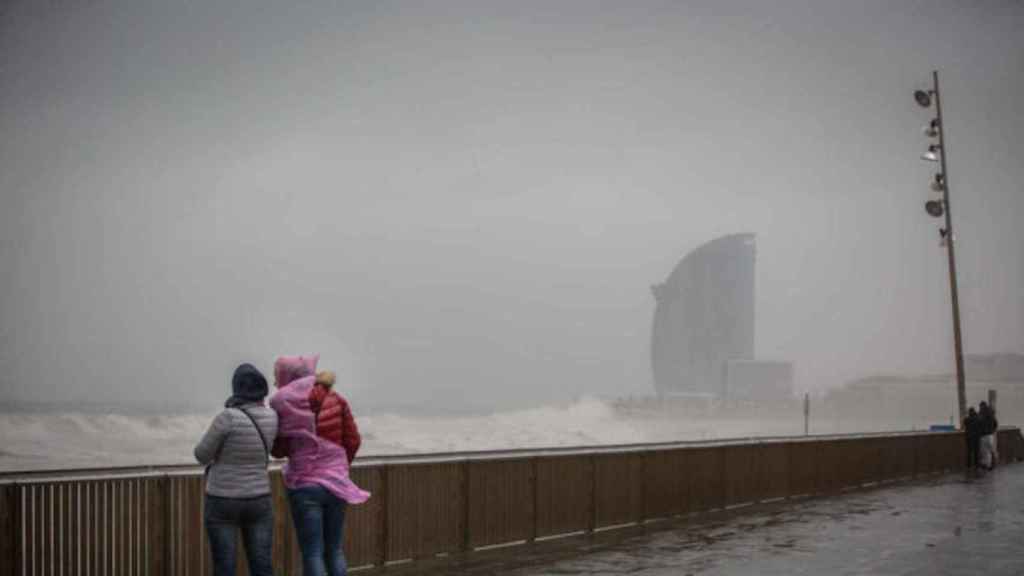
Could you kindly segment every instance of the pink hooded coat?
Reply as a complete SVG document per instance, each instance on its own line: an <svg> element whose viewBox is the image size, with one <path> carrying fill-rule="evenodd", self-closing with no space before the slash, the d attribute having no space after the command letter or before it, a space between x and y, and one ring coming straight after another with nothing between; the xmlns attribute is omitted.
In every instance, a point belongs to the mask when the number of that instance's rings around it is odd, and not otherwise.
<svg viewBox="0 0 1024 576"><path fill-rule="evenodd" d="M270 400L271 407L277 412L279 420L278 437L288 445L288 462L284 467L284 483L290 489L313 485L321 485L339 498L351 504L359 504L369 499L370 493L358 487L349 477L349 463L344 449L318 436L315 429L315 419L309 403L310 392L315 383L315 371L319 355L307 356L286 356L278 358L274 366L276 384L279 389Z"/></svg>

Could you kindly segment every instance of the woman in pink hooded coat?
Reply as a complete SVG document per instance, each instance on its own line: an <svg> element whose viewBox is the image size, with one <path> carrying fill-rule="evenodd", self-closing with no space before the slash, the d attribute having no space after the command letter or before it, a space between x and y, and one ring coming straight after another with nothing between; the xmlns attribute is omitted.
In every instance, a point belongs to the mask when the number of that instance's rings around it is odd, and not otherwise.
<svg viewBox="0 0 1024 576"><path fill-rule="evenodd" d="M284 479L299 544L302 552L304 576L341 576L346 574L346 564L342 547L345 511L348 504L358 504L366 501L371 495L357 486L349 477L349 460L343 447L317 435L316 428L317 415L309 399L315 387L315 374L318 356L282 356L274 364L275 385L279 390L269 402L278 415L278 433L273 452L276 457L287 457L288 461L284 468Z"/></svg>

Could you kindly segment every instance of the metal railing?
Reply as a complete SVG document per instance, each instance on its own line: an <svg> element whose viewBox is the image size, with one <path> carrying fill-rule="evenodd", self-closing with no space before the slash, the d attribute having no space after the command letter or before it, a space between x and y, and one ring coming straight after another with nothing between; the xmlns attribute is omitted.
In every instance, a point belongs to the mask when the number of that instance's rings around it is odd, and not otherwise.
<svg viewBox="0 0 1024 576"><path fill-rule="evenodd" d="M836 492L865 485L905 479L963 468L963 435L954 432L904 433L734 440L358 458L351 474L358 484L374 493L369 502L348 509L344 544L350 566L371 566L516 542L598 530L775 499ZM203 525L203 479L200 467L170 466L0 474L0 576L73 575L204 575L212 573ZM275 510L274 562L277 573L299 574L301 562L278 465L271 472ZM1006 428L999 432L1000 456L1007 461L1024 458L1024 441L1018 428ZM240 558L239 574L247 573L244 558Z"/></svg>

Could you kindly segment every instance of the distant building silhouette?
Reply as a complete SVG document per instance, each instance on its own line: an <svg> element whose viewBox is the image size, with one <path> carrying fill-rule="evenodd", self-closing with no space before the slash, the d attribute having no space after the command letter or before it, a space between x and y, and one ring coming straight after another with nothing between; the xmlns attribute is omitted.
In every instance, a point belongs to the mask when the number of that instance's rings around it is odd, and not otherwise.
<svg viewBox="0 0 1024 576"><path fill-rule="evenodd" d="M736 234L718 238L695 249L681 260L664 283L652 287L656 302L652 332L651 356L655 387L659 395L725 395L725 369L729 360L752 360L754 356L754 326L755 236L751 234Z"/></svg>
<svg viewBox="0 0 1024 576"><path fill-rule="evenodd" d="M755 235L747 233L720 237L698 247L681 260L665 282L651 287L656 303L652 330L651 359L656 391L661 396L684 396L758 402L783 401L793 398L793 365L788 362L757 360L755 353Z"/></svg>

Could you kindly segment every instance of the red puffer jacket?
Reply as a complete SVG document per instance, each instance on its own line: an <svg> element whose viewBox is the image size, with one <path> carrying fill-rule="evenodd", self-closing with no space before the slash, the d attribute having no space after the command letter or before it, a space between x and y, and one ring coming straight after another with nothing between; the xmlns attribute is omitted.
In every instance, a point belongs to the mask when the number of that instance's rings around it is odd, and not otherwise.
<svg viewBox="0 0 1024 576"><path fill-rule="evenodd" d="M334 373L329 372L317 373L316 385L312 389L309 397L310 407L316 417L316 430L318 436L342 447L345 451L350 464L354 458L361 444L361 439L356 423L346 400L331 389L335 381Z"/></svg>

